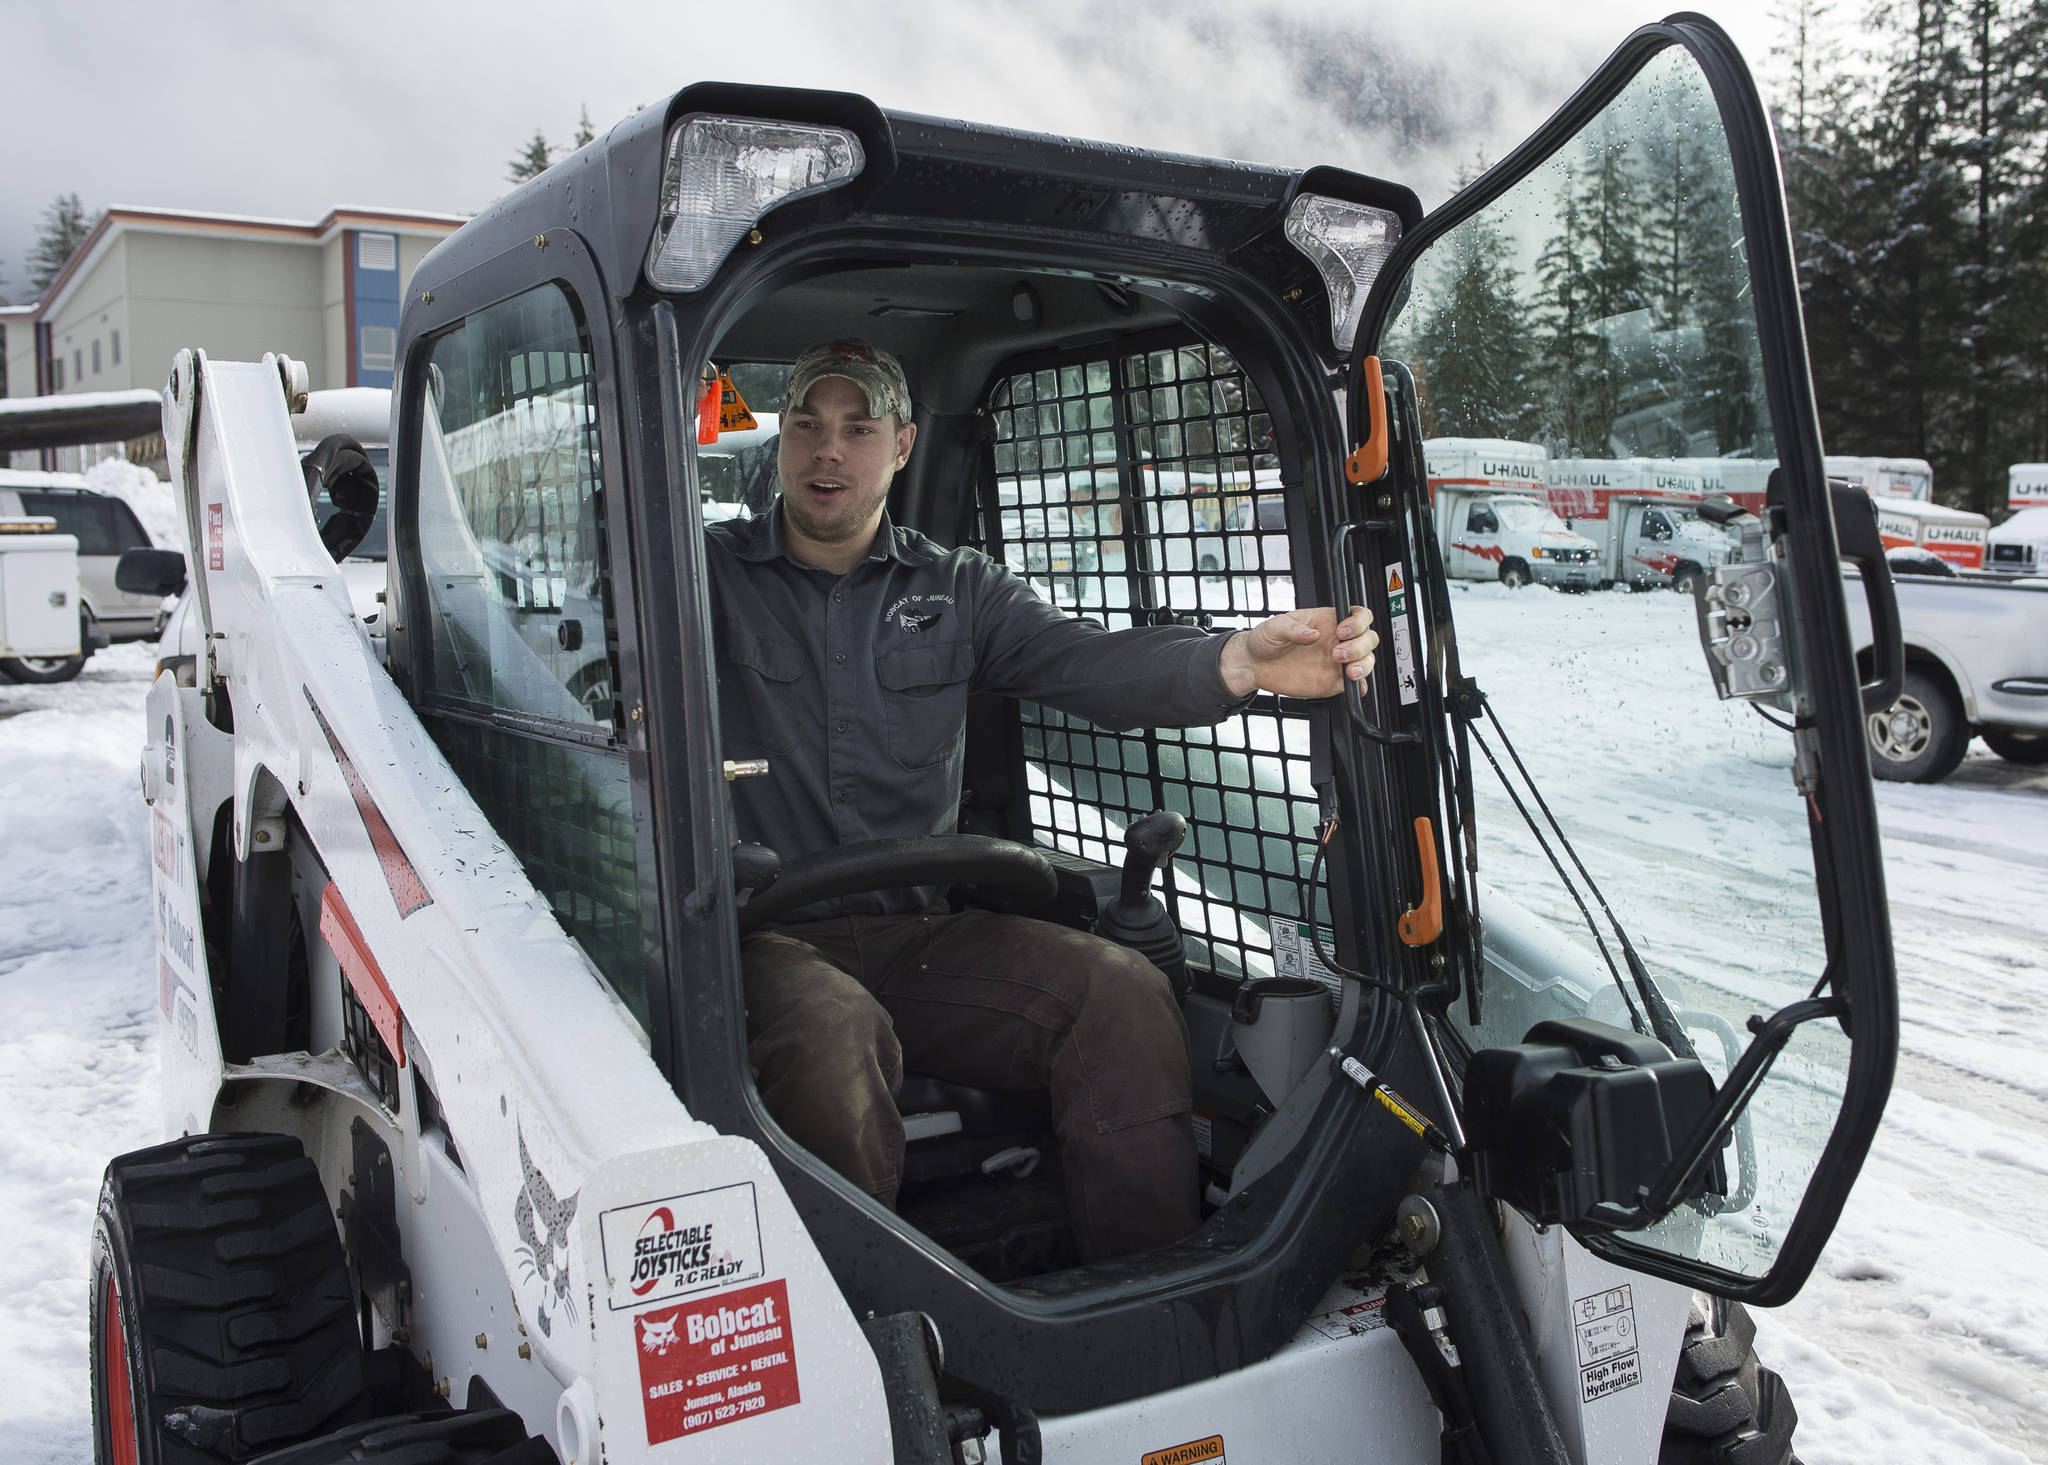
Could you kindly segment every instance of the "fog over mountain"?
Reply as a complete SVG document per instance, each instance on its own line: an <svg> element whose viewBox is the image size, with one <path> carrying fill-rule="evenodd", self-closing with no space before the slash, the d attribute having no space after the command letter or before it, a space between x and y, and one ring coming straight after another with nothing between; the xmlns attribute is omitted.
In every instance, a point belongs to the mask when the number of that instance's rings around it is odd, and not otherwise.
<svg viewBox="0 0 2048 1465"><path fill-rule="evenodd" d="M1632 27L1663 12L1652 0L1595 0L1539 19L1509 0L1247 0L1131 0L997 0L972 6L887 0L851 5L795 0L718 7L603 0L578 8L516 0L412 6L369 0L343 7L251 7L222 0L143 8L89 0L63 6L0 0L0 34L11 62L0 108L7 163L0 193L0 298L27 299L23 263L40 215L56 194L77 191L91 213L118 202L312 220L340 202L471 212L504 190L507 161L536 128L566 144L583 106L599 130L693 80L711 78L861 91L889 107L1180 151L1299 166L1322 161L1395 177L1436 203L1477 153L1495 159L1556 107ZM1720 14L1756 64L1772 36L1763 0L1740 0Z"/></svg>

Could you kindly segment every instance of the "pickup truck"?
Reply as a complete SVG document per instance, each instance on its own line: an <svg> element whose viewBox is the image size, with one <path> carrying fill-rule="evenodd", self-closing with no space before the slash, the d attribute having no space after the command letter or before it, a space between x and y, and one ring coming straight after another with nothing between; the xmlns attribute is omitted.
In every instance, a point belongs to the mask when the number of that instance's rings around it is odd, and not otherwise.
<svg viewBox="0 0 2048 1465"><path fill-rule="evenodd" d="M1866 718L1873 776L1894 781L1939 782L1962 762L1972 735L1980 736L1999 757L2021 764L2048 764L2048 579L2019 579L1969 574L1913 573L1910 565L1893 560L1906 660L1903 690L1894 704ZM1869 666L1871 639L1870 621L1861 596L1849 596L1851 630L1860 663Z"/></svg>

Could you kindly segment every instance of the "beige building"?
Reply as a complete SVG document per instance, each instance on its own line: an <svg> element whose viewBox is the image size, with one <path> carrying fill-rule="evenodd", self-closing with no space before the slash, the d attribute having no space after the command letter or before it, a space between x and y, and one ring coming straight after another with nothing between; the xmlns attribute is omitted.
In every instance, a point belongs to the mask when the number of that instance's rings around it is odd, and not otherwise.
<svg viewBox="0 0 2048 1465"><path fill-rule="evenodd" d="M104 213L37 303L0 309L9 397L161 388L177 350L199 346L218 359L258 360L264 352L282 352L306 362L313 388L390 385L403 286L427 251L466 220L462 216L343 206L314 223L122 206Z"/></svg>

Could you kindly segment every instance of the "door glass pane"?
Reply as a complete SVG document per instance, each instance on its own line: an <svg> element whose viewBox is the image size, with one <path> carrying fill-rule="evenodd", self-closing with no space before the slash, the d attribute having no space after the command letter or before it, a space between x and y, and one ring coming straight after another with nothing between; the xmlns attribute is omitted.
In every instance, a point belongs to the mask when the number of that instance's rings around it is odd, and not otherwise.
<svg viewBox="0 0 2048 1465"><path fill-rule="evenodd" d="M448 698L570 723L613 725L615 714L602 549L602 477L588 345L573 307L559 286L547 285L478 312L434 341L430 351L419 463L418 530L432 625L432 692Z"/></svg>
<svg viewBox="0 0 2048 1465"><path fill-rule="evenodd" d="M1442 237L1415 267L1380 354L1407 363L1418 386L1433 498L1462 656L1498 720L1479 723L1479 739L1511 776L1510 739L1564 837L1521 787L1521 810L1477 749L1479 898L1487 963L1478 1022L1459 1000L1450 1015L1473 1048L1517 1043L1543 1018L1582 1015L1649 1032L1653 1005L1630 975L1617 927L1627 935L1717 1082L1748 1038L1745 1022L1809 995L1827 963L1805 799L1794 785L1792 736L1752 703L1718 700L1701 651L1692 596L1672 592L1728 558L1735 541L1690 507L1711 492L1760 508L1774 448L1730 154L1714 98L1691 56L1675 47L1658 54L1580 135L1508 192ZM1770 1269L1839 1112L1849 1043L1834 1023L1800 1027L1725 1153L1727 1186L1630 1238L1752 1277ZM1579 880L1589 919L1582 918L1557 869L1573 870L1570 844L1615 921ZM1485 541L1465 539L1482 505L1491 510Z"/></svg>

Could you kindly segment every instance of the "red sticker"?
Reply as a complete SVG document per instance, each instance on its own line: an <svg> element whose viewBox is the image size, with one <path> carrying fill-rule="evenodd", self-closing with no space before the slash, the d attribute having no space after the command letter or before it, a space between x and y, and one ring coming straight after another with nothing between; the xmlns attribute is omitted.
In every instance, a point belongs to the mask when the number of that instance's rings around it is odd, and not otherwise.
<svg viewBox="0 0 2048 1465"><path fill-rule="evenodd" d="M210 570L217 571L224 569L224 505L216 503L207 505L208 522L207 529L208 551L208 566Z"/></svg>
<svg viewBox="0 0 2048 1465"><path fill-rule="evenodd" d="M788 1310L786 1282L779 1280L637 1315L634 1319L648 1440L651 1445L801 1402Z"/></svg>

